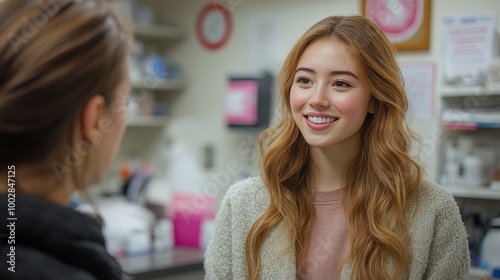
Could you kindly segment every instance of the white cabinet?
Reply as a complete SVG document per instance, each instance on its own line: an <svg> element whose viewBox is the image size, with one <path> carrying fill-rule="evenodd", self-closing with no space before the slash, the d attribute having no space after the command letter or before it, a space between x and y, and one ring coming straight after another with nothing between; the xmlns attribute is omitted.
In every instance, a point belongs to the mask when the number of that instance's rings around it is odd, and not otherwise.
<svg viewBox="0 0 500 280"><path fill-rule="evenodd" d="M150 168L154 172L161 169L161 152L167 141L169 125L169 120L173 118L170 108L174 106L176 99L182 92L187 84L183 78L181 65L176 64L175 58L170 62L169 53L179 47L186 35L185 30L176 24L156 23L157 18L153 17L149 23L131 23L134 19L133 14L137 9L136 2L142 1L129 0L113 1L114 8L122 15L133 34L134 40L130 62L131 78L131 90L128 102L129 104L127 127L119 150L104 179L95 190L94 196L104 193L114 193L121 192L123 188L124 178L143 168ZM154 11L161 9L163 1L151 1L150 5ZM124 166L131 171L129 175L122 175ZM165 73L165 75L156 75L159 73Z"/></svg>
<svg viewBox="0 0 500 280"><path fill-rule="evenodd" d="M452 193L460 206L465 219L470 219L470 213L477 211L483 217L491 218L500 214L500 190L496 190L489 187L491 181L493 177L492 170L500 154L500 87L459 87L453 88L447 87L440 90L441 116L441 128L439 164L440 183ZM447 163L457 155L453 154L452 158L447 152L449 143L454 143L465 138L474 145L473 151L481 158L481 165L484 171L485 179L483 183L469 184L463 179L450 179L450 174ZM477 234L469 231L469 241L474 242L476 239L476 244L472 246L472 255L477 258ZM471 279L480 279L486 272L474 267L470 271ZM458 174L465 174L463 161L458 169ZM463 160L464 147L457 149ZM466 222L466 227L471 231L470 223Z"/></svg>
<svg viewBox="0 0 500 280"><path fill-rule="evenodd" d="M498 163L500 152L500 88L486 87L464 87L462 88L444 88L441 92L441 112L442 134L440 146L440 164L441 184L450 188L457 196L487 199L500 199L500 190L496 191L488 188L493 178L493 170ZM481 179L476 183L470 183L463 176L465 172L464 158L469 154L473 154L481 159ZM447 165L450 161L459 162L459 179L451 175ZM453 143L455 147L451 154L449 145ZM468 145L460 145L464 142Z"/></svg>

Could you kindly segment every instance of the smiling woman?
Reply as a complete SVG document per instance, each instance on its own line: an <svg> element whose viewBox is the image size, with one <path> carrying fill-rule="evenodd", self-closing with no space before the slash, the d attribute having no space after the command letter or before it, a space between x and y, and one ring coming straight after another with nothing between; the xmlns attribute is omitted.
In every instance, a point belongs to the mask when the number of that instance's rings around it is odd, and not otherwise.
<svg viewBox="0 0 500 280"><path fill-rule="evenodd" d="M261 176L238 182L229 189L219 208L214 236L207 249L205 266L208 279L411 279L467 279L470 259L465 229L453 197L442 188L422 179L421 167L410 155L413 136L405 121L408 102L398 64L389 42L380 29L367 18L359 16L332 16L319 21L300 38L287 57L281 70L279 84L282 113L276 125L264 131L261 137Z"/></svg>

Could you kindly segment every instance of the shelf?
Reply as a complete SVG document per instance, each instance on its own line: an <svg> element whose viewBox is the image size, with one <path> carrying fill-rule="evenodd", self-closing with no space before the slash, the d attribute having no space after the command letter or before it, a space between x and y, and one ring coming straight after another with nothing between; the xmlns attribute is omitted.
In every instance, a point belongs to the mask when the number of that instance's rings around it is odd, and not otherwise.
<svg viewBox="0 0 500 280"><path fill-rule="evenodd" d="M168 118L165 116L129 116L128 123L127 121L127 126L132 127L160 127L164 126L167 121Z"/></svg>
<svg viewBox="0 0 500 280"><path fill-rule="evenodd" d="M454 197L465 198L489 199L492 200L500 200L500 191L498 191L492 190L486 187L475 186L473 187L464 187L448 186L444 186L444 188L451 192Z"/></svg>
<svg viewBox="0 0 500 280"><path fill-rule="evenodd" d="M144 37L157 39L168 40L182 38L183 34L182 30L178 27L174 26L162 25L155 25L135 24L133 30L134 34L138 37Z"/></svg>
<svg viewBox="0 0 500 280"><path fill-rule="evenodd" d="M173 79L169 80L159 81L152 79L133 83L133 88L140 89L145 89L153 91L171 91L182 90L184 87L184 81L181 79Z"/></svg>
<svg viewBox="0 0 500 280"><path fill-rule="evenodd" d="M500 86L492 87L469 86L471 87L447 87L443 88L440 92L442 97L458 97L479 96L500 96Z"/></svg>
<svg viewBox="0 0 500 280"><path fill-rule="evenodd" d="M443 129L448 130L467 131L481 129L487 128L492 129L500 129L500 123L479 123L481 122L475 123L470 123L462 122L464 123L458 122L446 122L444 123L443 124Z"/></svg>

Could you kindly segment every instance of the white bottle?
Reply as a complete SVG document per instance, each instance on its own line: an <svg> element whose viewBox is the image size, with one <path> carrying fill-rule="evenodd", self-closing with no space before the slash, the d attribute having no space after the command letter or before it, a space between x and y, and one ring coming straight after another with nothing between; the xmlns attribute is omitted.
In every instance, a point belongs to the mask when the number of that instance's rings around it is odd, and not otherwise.
<svg viewBox="0 0 500 280"><path fill-rule="evenodd" d="M447 145L446 150L446 160L444 170L445 177L446 179L446 183L442 182L446 185L450 185L453 186L460 182L460 172L459 153L457 149L453 143L449 142Z"/></svg>
<svg viewBox="0 0 500 280"><path fill-rule="evenodd" d="M482 265L481 266L489 270L494 270L492 269L500 268L500 217L496 217L490 221L490 228L486 234L482 242L481 253L481 261Z"/></svg>
<svg viewBox="0 0 500 280"><path fill-rule="evenodd" d="M464 183L468 185L475 186L479 186L483 183L484 179L483 163L479 156L472 154L470 154L465 156L463 160L464 174Z"/></svg>
<svg viewBox="0 0 500 280"><path fill-rule="evenodd" d="M154 232L154 242L153 247L156 252L160 252L172 249L174 247L173 232L173 224L171 220L165 219L160 219L156 224Z"/></svg>

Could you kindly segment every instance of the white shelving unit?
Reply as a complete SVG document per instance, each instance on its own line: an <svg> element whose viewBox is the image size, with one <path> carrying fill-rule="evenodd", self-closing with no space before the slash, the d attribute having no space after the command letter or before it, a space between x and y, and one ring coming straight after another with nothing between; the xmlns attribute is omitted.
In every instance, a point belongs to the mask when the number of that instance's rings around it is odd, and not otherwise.
<svg viewBox="0 0 500 280"><path fill-rule="evenodd" d="M440 93L442 112L448 109L459 113L459 117L457 121L443 121L444 116L441 117L441 125L443 134L452 138L462 135L470 136L475 138L482 137L489 134L500 135L500 121L497 121L495 117L490 118L491 115L486 115L487 121L483 122L478 120L485 117L481 110L493 106L500 106L500 87L485 87L476 86L472 87L445 87L441 89ZM500 204L500 191L494 190L484 186L444 186L458 200L481 204L485 203L494 204L497 200ZM470 280L476 280L483 279L482 277L488 273L476 267L472 267L470 271ZM441 168L444 164L444 151L441 155ZM495 145L500 148L500 140ZM440 145L443 150L445 145ZM481 117L478 116L480 111Z"/></svg>
<svg viewBox="0 0 500 280"><path fill-rule="evenodd" d="M443 107L442 125L444 130L471 131L481 129L500 129L500 87L477 87L444 88L441 92Z"/></svg>
<svg viewBox="0 0 500 280"><path fill-rule="evenodd" d="M142 41L146 45L153 43L158 46L158 44L162 45L171 41L180 39L184 37L184 31L180 27L173 25L143 24L133 24L133 33L137 40ZM182 90L185 85L185 81L179 78L173 79L157 80L152 78L133 82L132 87L135 90L146 90L158 96L166 94L173 94ZM139 127L162 128L166 123L166 117L162 116L133 116L127 125L130 127Z"/></svg>

